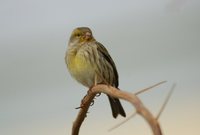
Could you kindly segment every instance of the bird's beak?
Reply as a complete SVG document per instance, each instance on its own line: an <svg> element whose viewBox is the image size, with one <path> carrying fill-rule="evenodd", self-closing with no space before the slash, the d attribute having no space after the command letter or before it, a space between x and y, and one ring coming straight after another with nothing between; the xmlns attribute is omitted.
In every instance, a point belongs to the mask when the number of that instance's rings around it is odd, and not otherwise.
<svg viewBox="0 0 200 135"><path fill-rule="evenodd" d="M92 38L92 34L90 32L86 32L85 34L85 38L86 40L90 40Z"/></svg>

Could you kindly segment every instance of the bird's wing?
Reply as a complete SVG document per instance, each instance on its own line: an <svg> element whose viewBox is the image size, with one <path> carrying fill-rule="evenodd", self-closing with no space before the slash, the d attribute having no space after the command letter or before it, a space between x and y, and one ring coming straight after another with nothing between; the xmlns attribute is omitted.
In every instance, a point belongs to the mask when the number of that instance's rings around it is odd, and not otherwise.
<svg viewBox="0 0 200 135"><path fill-rule="evenodd" d="M118 73L114 62L107 50L101 43L97 42L96 41L97 51L99 55L101 60L108 61L106 62L110 64L109 68L110 67L112 67L112 68L114 75L111 76L113 77L112 80L113 80L112 85L114 85L117 89L118 85ZM102 63L101 61L100 64L106 63L104 62Z"/></svg>

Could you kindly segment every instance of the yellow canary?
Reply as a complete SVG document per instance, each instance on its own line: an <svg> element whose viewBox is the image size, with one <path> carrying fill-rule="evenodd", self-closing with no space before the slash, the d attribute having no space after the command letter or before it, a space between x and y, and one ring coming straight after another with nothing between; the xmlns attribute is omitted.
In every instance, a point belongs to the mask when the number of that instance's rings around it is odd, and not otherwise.
<svg viewBox="0 0 200 135"><path fill-rule="evenodd" d="M106 84L111 85L117 88L118 88L118 73L114 62L108 52L106 48L94 38L91 30L87 27L79 27L75 29L74 29L69 40L66 54L65 59L68 69L72 77L74 78L80 83L89 88L97 84ZM125 117L126 115L124 110L118 98L116 98L108 96L110 103L113 117L116 118L119 114Z"/></svg>

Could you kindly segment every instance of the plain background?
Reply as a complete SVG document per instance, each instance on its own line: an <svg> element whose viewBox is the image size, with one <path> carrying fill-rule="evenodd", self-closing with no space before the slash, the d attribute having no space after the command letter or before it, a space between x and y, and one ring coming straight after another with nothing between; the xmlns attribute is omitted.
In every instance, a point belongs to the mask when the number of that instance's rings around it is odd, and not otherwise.
<svg viewBox="0 0 200 135"><path fill-rule="evenodd" d="M64 61L64 57L68 40L72 30L76 27L83 26L87 26L91 28L96 39L103 44L107 48L115 62L119 73L120 88L127 91L133 92L164 80L169 82L139 96L144 103L155 116L157 114L172 84L177 82L177 87L159 121L165 135L199 135L200 131L199 127L200 123L200 11L200 0L126 0L122 1L118 0L103 0L99 1L89 0L53 0L0 0L0 135L70 135L72 124L78 112L74 107L78 107L82 98L86 93L87 89L72 79L68 72ZM95 104L90 108L89 113L81 129L81 135L109 135L132 134L142 135L147 134L151 135L151 130L144 120L138 115L119 128L111 132L107 132L108 129L122 120L121 116L116 120L112 118L110 107L106 96L103 94L95 100ZM124 107L128 115L135 111L129 104L122 101Z"/></svg>

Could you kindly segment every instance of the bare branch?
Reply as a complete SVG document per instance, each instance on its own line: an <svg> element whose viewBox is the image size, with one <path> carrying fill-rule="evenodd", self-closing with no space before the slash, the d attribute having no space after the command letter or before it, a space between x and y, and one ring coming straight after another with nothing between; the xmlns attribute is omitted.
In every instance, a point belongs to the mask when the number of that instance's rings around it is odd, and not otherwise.
<svg viewBox="0 0 200 135"><path fill-rule="evenodd" d="M162 106L156 118L158 120L160 116L165 108L173 92L176 86L176 84L174 83L171 88L165 100L165 101Z"/></svg>
<svg viewBox="0 0 200 135"><path fill-rule="evenodd" d="M73 124L72 131L72 135L77 135L79 134L79 130L81 126L81 125L85 118L90 105L96 94L94 93L88 93L88 95L84 97L83 103L81 105L80 110L76 119Z"/></svg>
<svg viewBox="0 0 200 135"><path fill-rule="evenodd" d="M73 124L72 133L72 135L78 135L80 127L85 117L91 101L97 93L104 93L109 95L113 97L119 98L125 100L129 102L136 108L136 112L144 118L150 126L154 135L162 135L162 134L159 123L158 123L157 119L153 117L153 116L148 110L142 103L139 98L135 95L131 93L119 90L111 86L103 85L104 84L99 84L90 89L90 90L89 94L85 97L83 102L83 106L80 110L78 116Z"/></svg>
<svg viewBox="0 0 200 135"><path fill-rule="evenodd" d="M140 90L134 94L136 95L140 94L149 90L157 86L167 82L168 81L163 81L161 82L160 82L156 84L141 90Z"/></svg>
<svg viewBox="0 0 200 135"><path fill-rule="evenodd" d="M119 127L128 121L132 118L138 113L135 112L123 120L119 123L114 126L107 131L111 131ZM162 106L156 119L158 120L159 117L163 111L166 106L166 104L171 96L172 92L172 90L173 88L174 90L174 85L173 87L168 94L167 99L166 97L165 101ZM147 88L141 90L137 92L136 93L136 94L140 94L149 90L153 88L166 82L167 81L164 81L160 82Z"/></svg>
<svg viewBox="0 0 200 135"><path fill-rule="evenodd" d="M135 112L129 116L124 120L116 125L109 129L108 131L111 131L117 128L128 121L129 120L134 117L137 113Z"/></svg>

